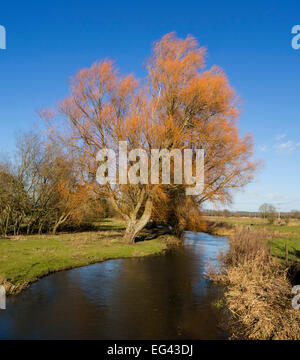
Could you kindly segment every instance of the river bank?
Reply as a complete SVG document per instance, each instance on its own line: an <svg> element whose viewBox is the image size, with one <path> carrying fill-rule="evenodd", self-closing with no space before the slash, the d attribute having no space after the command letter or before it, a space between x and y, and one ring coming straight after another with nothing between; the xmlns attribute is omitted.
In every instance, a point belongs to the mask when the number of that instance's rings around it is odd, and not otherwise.
<svg viewBox="0 0 300 360"><path fill-rule="evenodd" d="M30 284L51 273L83 266L111 259L137 257L141 257L160 254L167 250L170 246L179 244L180 240L171 235L162 235L152 240L138 242L134 245L126 244L122 242L122 238L124 231L124 227L122 223L111 219L107 219L97 224L98 231L93 231L52 235L12 236L8 238L0 240L0 283L5 286L7 295L20 293L24 289Z"/></svg>
<svg viewBox="0 0 300 360"><path fill-rule="evenodd" d="M231 339L272 340L300 340L300 321L299 310L293 309L291 301L292 297L291 293L292 285L288 277L288 267L271 255L267 243L267 232L245 228L235 229L234 235L229 237L229 251L225 254L221 254L219 259L221 266L220 271L212 271L208 274L212 280L225 286L224 297L217 303L222 305L224 311L229 314L228 329L231 334Z"/></svg>

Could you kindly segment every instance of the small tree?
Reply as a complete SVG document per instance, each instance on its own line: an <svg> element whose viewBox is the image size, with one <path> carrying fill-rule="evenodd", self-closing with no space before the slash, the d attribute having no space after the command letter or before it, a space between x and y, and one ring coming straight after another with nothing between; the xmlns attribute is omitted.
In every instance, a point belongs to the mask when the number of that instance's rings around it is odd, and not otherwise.
<svg viewBox="0 0 300 360"><path fill-rule="evenodd" d="M285 214L282 218L286 226L287 225L288 225L291 219L290 215L289 214Z"/></svg>
<svg viewBox="0 0 300 360"><path fill-rule="evenodd" d="M268 219L269 222L274 223L274 222L276 218L276 209L273 204L263 203L259 208L259 212L260 212L263 219Z"/></svg>
<svg viewBox="0 0 300 360"><path fill-rule="evenodd" d="M48 142L42 142L36 134L32 133L26 133L18 138L15 168L10 176L6 176L6 180L10 179L9 183L2 187L4 194L11 193L15 196L9 196L10 201L6 201L6 207L13 214L14 222L14 231L20 227L21 222L27 227L27 234L35 232L41 233L45 231L51 231L55 234L59 227L68 222L72 221L78 225L86 218L85 214L90 213L89 205L94 208L95 214L99 215L99 207L100 201L98 201L95 193L89 184L82 181L81 178L80 168L75 161L73 161L72 154L54 143ZM1 202L1 189L0 191L0 204ZM92 205L90 200L94 200ZM6 210L3 214L8 214ZM0 217L0 225L2 224Z"/></svg>
<svg viewBox="0 0 300 360"><path fill-rule="evenodd" d="M274 223L276 219L276 212L268 212L267 214L267 218L268 222L270 225L274 224Z"/></svg>

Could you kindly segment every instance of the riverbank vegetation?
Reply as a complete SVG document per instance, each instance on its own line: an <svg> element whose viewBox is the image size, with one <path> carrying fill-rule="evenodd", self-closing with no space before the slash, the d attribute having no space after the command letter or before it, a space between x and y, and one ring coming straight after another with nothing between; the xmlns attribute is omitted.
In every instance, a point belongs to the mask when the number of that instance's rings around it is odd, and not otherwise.
<svg viewBox="0 0 300 360"><path fill-rule="evenodd" d="M296 339L300 340L300 323L299 310L293 310L291 303L291 292L292 286L288 278L287 269L280 261L271 255L267 246L268 240L268 232L261 230L253 230L243 227L235 230L234 236L229 237L229 252L220 255L221 268L219 272L210 272L210 276L213 281L220 282L226 286L224 297L225 308L229 313L229 320L228 327L231 332L231 339Z"/></svg>
<svg viewBox="0 0 300 360"><path fill-rule="evenodd" d="M156 234L154 239L145 241L138 242L134 245L124 243L123 239L125 226L123 222L119 220L105 219L94 224L96 230L92 231L67 233L35 235L28 235L11 236L0 241L0 284L4 285L8 294L16 294L25 288L31 283L51 273L63 270L86 265L110 259L134 257L141 257L150 255L161 254L170 246L181 243L176 237L169 234L160 235Z"/></svg>
<svg viewBox="0 0 300 360"><path fill-rule="evenodd" d="M228 217L220 216L209 216L207 218L208 228L210 232L219 235L232 236L240 226L244 226L254 230L262 230L267 233L268 240L268 244L270 247L272 255L278 258L282 261L290 264L294 262L300 261L300 219L297 217L290 217L288 223L284 221L277 221L272 224L269 223L268 220L260 217L238 217L232 216Z"/></svg>

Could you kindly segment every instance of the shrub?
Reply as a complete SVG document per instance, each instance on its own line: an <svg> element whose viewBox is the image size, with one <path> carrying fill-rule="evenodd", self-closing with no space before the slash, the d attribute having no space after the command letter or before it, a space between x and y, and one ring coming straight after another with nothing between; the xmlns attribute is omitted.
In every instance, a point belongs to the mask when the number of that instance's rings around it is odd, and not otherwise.
<svg viewBox="0 0 300 360"><path fill-rule="evenodd" d="M276 214L275 212L271 212L267 214L267 220L270 225L274 224L274 223L276 219Z"/></svg>

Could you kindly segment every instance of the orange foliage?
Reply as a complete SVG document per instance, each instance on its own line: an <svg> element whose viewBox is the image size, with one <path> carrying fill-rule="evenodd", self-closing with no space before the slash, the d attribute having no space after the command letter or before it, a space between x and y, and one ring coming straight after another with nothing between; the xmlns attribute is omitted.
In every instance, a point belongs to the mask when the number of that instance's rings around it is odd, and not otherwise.
<svg viewBox="0 0 300 360"><path fill-rule="evenodd" d="M70 95L60 103L60 112L63 116L54 116L49 112L44 112L44 116L48 122L51 133L58 135L60 140L76 149L78 158L83 170L83 179L91 181L91 176L95 177L97 166L96 155L99 149L108 148L118 151L118 141L128 141L128 151L135 148L143 148L150 155L151 149L158 148L175 149L196 148L205 150L205 186L202 194L191 201L181 197L175 208L170 205L170 193L179 192L187 185L117 185L112 187L108 184L99 188L100 192L111 199L115 207L129 224L137 223L143 218L143 223L150 218L153 209L165 206L175 212L187 205L192 208L190 218L194 217L202 203L208 200L225 202L231 200L232 191L245 185L252 179L257 163L252 161L253 142L251 136L240 137L237 123L238 111L235 93L223 71L215 66L208 70L204 70L206 49L199 47L195 37L189 36L185 39L178 39L174 33L170 33L154 44L153 53L147 63L148 78L140 83L133 75L119 76L111 61L107 60L95 63L88 69L81 70L72 81ZM62 120L62 127L54 123Z"/></svg>

